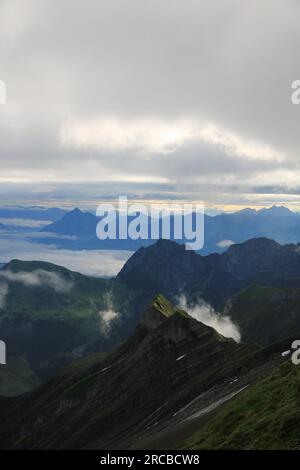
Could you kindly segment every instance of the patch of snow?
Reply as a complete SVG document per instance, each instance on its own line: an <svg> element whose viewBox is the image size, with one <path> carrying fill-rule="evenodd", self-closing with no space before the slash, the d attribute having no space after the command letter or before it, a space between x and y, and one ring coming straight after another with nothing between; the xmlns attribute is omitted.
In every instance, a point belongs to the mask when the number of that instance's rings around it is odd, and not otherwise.
<svg viewBox="0 0 300 470"><path fill-rule="evenodd" d="M179 361L185 357L186 357L186 354L185 354L181 356L180 356L175 360L178 361Z"/></svg>
<svg viewBox="0 0 300 470"><path fill-rule="evenodd" d="M229 383L232 384L238 381L238 378L236 378Z"/></svg>
<svg viewBox="0 0 300 470"><path fill-rule="evenodd" d="M227 395L207 406L199 411L184 419L184 421L188 421L199 417L200 416L204 415L212 411L224 403L225 403L230 400L241 392L248 387L248 384L237 391Z"/></svg>
<svg viewBox="0 0 300 470"><path fill-rule="evenodd" d="M107 367L106 367L101 370L100 372L104 372L112 368L113 366L112 365Z"/></svg>

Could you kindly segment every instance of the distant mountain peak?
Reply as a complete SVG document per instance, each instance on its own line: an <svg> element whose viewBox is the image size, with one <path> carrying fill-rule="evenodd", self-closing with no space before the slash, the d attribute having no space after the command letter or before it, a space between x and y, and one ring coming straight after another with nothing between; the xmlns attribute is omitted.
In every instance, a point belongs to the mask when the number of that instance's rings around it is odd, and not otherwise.
<svg viewBox="0 0 300 470"><path fill-rule="evenodd" d="M249 215L254 215L258 212L254 209L250 208L246 208L242 209L236 212L235 214L239 214L242 215L240 214Z"/></svg>
<svg viewBox="0 0 300 470"><path fill-rule="evenodd" d="M77 208L74 209L70 211L66 214L65 214L64 218L75 217L73 216L80 217L85 217L94 218L95 216L89 212L87 211L82 211L81 209Z"/></svg>
<svg viewBox="0 0 300 470"><path fill-rule="evenodd" d="M294 215L294 212L293 212L288 208L287 207L282 205L278 206L277 205L273 205L272 207L266 208L261 209L261 210L257 212L261 214L280 215Z"/></svg>
<svg viewBox="0 0 300 470"><path fill-rule="evenodd" d="M83 210L82 212L81 209L77 208L74 208L73 210L69 212L69 216L71 214L83 214Z"/></svg>
<svg viewBox="0 0 300 470"><path fill-rule="evenodd" d="M39 231L46 232L55 233L63 235L79 236L85 236L87 237L96 236L96 226L98 221L97 217L89 212L82 212L80 208L76 208L64 215L62 218L55 222L45 226Z"/></svg>

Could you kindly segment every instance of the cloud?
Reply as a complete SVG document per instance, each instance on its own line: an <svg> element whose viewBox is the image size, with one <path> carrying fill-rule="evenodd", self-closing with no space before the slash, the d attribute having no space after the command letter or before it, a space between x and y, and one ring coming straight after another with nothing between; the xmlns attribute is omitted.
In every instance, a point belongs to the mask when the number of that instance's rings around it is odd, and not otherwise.
<svg viewBox="0 0 300 470"><path fill-rule="evenodd" d="M99 312L100 320L101 318L102 328L103 332L107 335L109 334L112 326L113 321L118 318L119 314L119 313L114 310L113 301L113 296L111 291L108 291L104 297L104 301L106 304L106 309L102 311Z"/></svg>
<svg viewBox="0 0 300 470"><path fill-rule="evenodd" d="M7 104L1 107L0 128L1 183L7 187L11 198L16 197L15 185L31 187L31 199L47 199L55 189L62 197L65 182L89 190L85 182L100 181L93 197L106 188L105 182L158 183L173 194L195 193L213 203L244 203L248 199L260 202L269 199L268 193L262 194L257 188L265 186L281 186L284 198L294 191L300 176L298 151L300 144L299 125L300 107L291 104L291 82L300 77L294 53L300 38L300 8L296 1L255 0L245 4L235 0L185 0L172 0L172 9L169 2L130 0L77 1L65 0L57 5L50 1L27 0L26 5L20 0L2 0L0 7L0 24L1 80L5 81L7 89ZM290 202L299 200L295 194ZM116 184L116 196L120 190Z"/></svg>
<svg viewBox="0 0 300 470"><path fill-rule="evenodd" d="M69 291L73 286L71 282L66 280L60 275L56 273L38 269L31 272L13 272L9 270L4 270L0 271L0 278L1 278L9 282L18 282L30 287L40 286L44 285L53 288L57 292Z"/></svg>
<svg viewBox="0 0 300 470"><path fill-rule="evenodd" d="M139 153L154 154L152 153L165 154L175 152L178 147L193 136L192 123L186 122L165 122L157 120L140 120L134 121L111 118L83 122L85 121L69 122L62 126L60 138L62 145L78 148L92 148L105 151L118 152L135 151Z"/></svg>
<svg viewBox="0 0 300 470"><path fill-rule="evenodd" d="M119 314L113 310L109 309L111 310L108 310L100 312L100 317L102 322L102 326L103 332L107 335L108 335L111 329L112 323L117 317L118 319Z"/></svg>
<svg viewBox="0 0 300 470"><path fill-rule="evenodd" d="M0 223L11 226L20 227L25 227L40 228L46 225L51 224L51 221L43 220L28 219L20 218L0 218Z"/></svg>
<svg viewBox="0 0 300 470"><path fill-rule="evenodd" d="M238 326L234 324L228 316L223 316L219 313L214 310L211 306L203 301L192 307L188 304L185 296L181 296L179 300L179 304L180 308L186 310L189 314L191 316L197 320L213 328L217 331L222 335L226 337L233 338L236 342L240 342L241 336Z"/></svg>
<svg viewBox="0 0 300 470"><path fill-rule="evenodd" d="M93 149L111 152L124 152L128 151L146 154L163 154L174 153L187 142L203 142L212 146L222 148L224 152L228 154L256 160L277 161L283 161L284 157L268 146L255 141L247 140L217 126L190 120L180 121L142 120L133 121L129 120L121 120L114 118L103 119L88 121L70 121L62 125L60 136L61 145L77 148Z"/></svg>
<svg viewBox="0 0 300 470"><path fill-rule="evenodd" d="M234 244L235 242L231 240L225 240L227 239L223 240L217 243L217 246L221 248L227 248Z"/></svg>
<svg viewBox="0 0 300 470"><path fill-rule="evenodd" d="M89 250L74 251L63 249L59 249L54 245L43 245L36 243L32 243L25 241L21 237L9 235L0 237L0 262L6 263L14 259L18 259L26 261L36 260L39 261L45 261L64 266L69 269L84 274L97 277L113 277L119 272L126 261L133 253L129 251L112 251L97 250L87 251Z"/></svg>

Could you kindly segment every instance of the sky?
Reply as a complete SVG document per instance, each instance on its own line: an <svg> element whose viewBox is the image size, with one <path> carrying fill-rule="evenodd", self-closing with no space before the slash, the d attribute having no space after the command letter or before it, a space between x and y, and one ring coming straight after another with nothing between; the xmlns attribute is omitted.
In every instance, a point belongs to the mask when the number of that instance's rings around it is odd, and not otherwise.
<svg viewBox="0 0 300 470"><path fill-rule="evenodd" d="M6 105L0 105L0 199L5 204L25 202L52 205L76 205L93 206L97 199L116 197L120 194L153 200L176 199L202 201L209 207L227 210L246 206L257 207L273 204L283 204L300 209L300 131L300 107L291 103L291 83L300 77L298 46L300 42L300 3L296 0L152 0L148 2L135 0L0 0L0 79L6 84Z"/></svg>

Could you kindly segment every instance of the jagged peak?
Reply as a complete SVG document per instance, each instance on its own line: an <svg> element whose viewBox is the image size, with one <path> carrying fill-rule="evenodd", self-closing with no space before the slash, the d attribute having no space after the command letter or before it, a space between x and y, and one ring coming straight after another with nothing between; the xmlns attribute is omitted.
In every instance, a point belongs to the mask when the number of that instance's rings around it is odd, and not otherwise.
<svg viewBox="0 0 300 470"><path fill-rule="evenodd" d="M179 309L172 304L166 297L161 294L157 294L154 298L150 305L151 307L155 309L159 312L165 317L168 318L176 314L179 314L186 317L190 317L189 316L184 310Z"/></svg>
<svg viewBox="0 0 300 470"><path fill-rule="evenodd" d="M278 206L277 205L273 205L273 206L265 208L262 209L257 212L260 214L264 214L289 215L293 215L296 214L287 207L282 205Z"/></svg>
<svg viewBox="0 0 300 470"><path fill-rule="evenodd" d="M142 317L140 322L141 326L148 330L152 331L158 327L162 323L174 316L179 315L185 318L192 318L183 310L181 310L176 307L168 300L161 294L157 294L147 307Z"/></svg>

